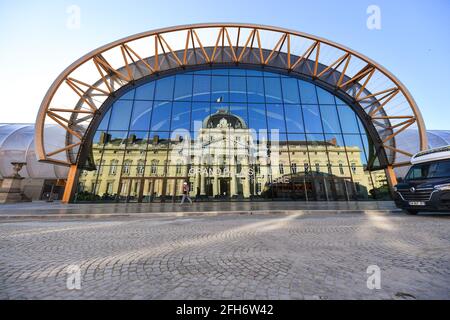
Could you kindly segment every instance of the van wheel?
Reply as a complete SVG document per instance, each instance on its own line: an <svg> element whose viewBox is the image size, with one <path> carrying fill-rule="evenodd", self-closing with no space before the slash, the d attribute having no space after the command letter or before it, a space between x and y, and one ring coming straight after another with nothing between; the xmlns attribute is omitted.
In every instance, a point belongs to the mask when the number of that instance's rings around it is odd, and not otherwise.
<svg viewBox="0 0 450 320"><path fill-rule="evenodd" d="M409 215L417 215L418 213L418 211L416 210L406 210L406 213Z"/></svg>

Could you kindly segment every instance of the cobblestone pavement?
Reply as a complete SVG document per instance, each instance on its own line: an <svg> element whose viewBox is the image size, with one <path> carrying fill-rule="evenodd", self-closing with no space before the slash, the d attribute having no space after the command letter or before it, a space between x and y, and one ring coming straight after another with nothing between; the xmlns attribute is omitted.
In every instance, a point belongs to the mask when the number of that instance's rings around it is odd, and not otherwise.
<svg viewBox="0 0 450 320"><path fill-rule="evenodd" d="M450 299L450 216L409 216L401 214L372 214L266 215L253 216L231 215L212 217L132 219L97 221L49 221L0 223L0 299L414 299ZM67 290L68 268L71 264L81 267L81 290ZM367 269L372 264L381 268L381 290L367 289Z"/></svg>

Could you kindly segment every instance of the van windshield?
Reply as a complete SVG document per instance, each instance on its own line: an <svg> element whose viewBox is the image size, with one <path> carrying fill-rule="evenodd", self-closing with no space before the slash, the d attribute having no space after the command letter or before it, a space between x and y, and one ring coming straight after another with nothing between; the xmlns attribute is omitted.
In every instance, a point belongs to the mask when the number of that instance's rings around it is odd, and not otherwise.
<svg viewBox="0 0 450 320"><path fill-rule="evenodd" d="M445 161L440 161L420 164L416 164L411 168L406 177L406 180L428 179L433 178L450 178L450 160L443 160Z"/></svg>

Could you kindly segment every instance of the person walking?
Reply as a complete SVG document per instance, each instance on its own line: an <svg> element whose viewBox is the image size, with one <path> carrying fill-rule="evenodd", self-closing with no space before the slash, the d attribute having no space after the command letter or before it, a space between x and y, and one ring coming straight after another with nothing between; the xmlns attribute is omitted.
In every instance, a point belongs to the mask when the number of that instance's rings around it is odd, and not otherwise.
<svg viewBox="0 0 450 320"><path fill-rule="evenodd" d="M183 184L183 194L181 204L185 204L184 203L186 199L192 204L193 203L189 195L190 189L189 183L186 180Z"/></svg>

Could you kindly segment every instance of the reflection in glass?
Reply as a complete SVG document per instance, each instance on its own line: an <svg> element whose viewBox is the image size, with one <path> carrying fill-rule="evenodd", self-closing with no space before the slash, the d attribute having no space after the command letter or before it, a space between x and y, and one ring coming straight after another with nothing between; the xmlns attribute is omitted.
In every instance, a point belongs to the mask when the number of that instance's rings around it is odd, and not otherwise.
<svg viewBox="0 0 450 320"><path fill-rule="evenodd" d="M182 193L182 183L186 180L191 186L190 195L200 201L265 201L270 200L337 201L387 199L389 192L384 171L369 171L370 165L377 160L373 145L353 110L328 92L309 82L268 72L234 69L208 69L165 77L130 90L107 111L93 137L90 156L95 168L80 172L76 201L104 201L153 203L179 201Z"/></svg>
<svg viewBox="0 0 450 320"><path fill-rule="evenodd" d="M365 153L365 149L360 135L351 135L345 134L344 137L345 142L347 149L347 153L350 161L356 162L360 165L367 165L367 158Z"/></svg>
<svg viewBox="0 0 450 320"><path fill-rule="evenodd" d="M230 87L230 101L233 102L247 102L247 87L246 78L244 77L230 77L229 83Z"/></svg>
<svg viewBox="0 0 450 320"><path fill-rule="evenodd" d="M194 76L193 100L194 101L208 101L209 103L211 96L211 77L205 76Z"/></svg>
<svg viewBox="0 0 450 320"><path fill-rule="evenodd" d="M138 100L152 100L154 99L155 83L157 82L152 82L139 86L136 90L136 94L135 99Z"/></svg>
<svg viewBox="0 0 450 320"><path fill-rule="evenodd" d="M151 101L135 101L134 103L133 110L130 127L130 130L134 131L138 130L143 131L148 131L152 114L153 102Z"/></svg>
<svg viewBox="0 0 450 320"><path fill-rule="evenodd" d="M265 77L264 79L265 89L266 103L281 103L282 101L281 83L279 78L271 78Z"/></svg>
<svg viewBox="0 0 450 320"><path fill-rule="evenodd" d="M294 78L282 78L281 80L282 82L283 100L285 104L300 104L300 100L298 86L298 80Z"/></svg>
<svg viewBox="0 0 450 320"><path fill-rule="evenodd" d="M264 81L263 78L257 77L248 77L247 80L248 102L251 103L264 103L265 101L264 85Z"/></svg>
<svg viewBox="0 0 450 320"><path fill-rule="evenodd" d="M306 132L311 133L319 133L323 132L322 122L321 120L319 106L317 105L304 105L303 107L304 123L305 121Z"/></svg>
<svg viewBox="0 0 450 320"><path fill-rule="evenodd" d="M160 80L156 81L155 100L160 100L167 101L172 100L174 93L174 89L175 77L165 77L167 78L158 79Z"/></svg>
<svg viewBox="0 0 450 320"><path fill-rule="evenodd" d="M322 118L322 122L325 134L326 133L341 133L341 129L339 120L336 107L335 105L320 105L320 110Z"/></svg>
<svg viewBox="0 0 450 320"><path fill-rule="evenodd" d="M303 119L302 109L300 105L285 105L286 121L287 128L287 132L305 132L304 128Z"/></svg>
<svg viewBox="0 0 450 320"><path fill-rule="evenodd" d="M193 76L191 75L178 75L177 74L175 83L174 100L177 101L191 101L192 99L193 80Z"/></svg>
<svg viewBox="0 0 450 320"><path fill-rule="evenodd" d="M349 106L339 105L337 107L338 109L340 121L343 125L343 133L355 133L359 134L359 128L356 115Z"/></svg>
<svg viewBox="0 0 450 320"><path fill-rule="evenodd" d="M267 129L267 124L266 109L264 104L250 104L248 105L249 115L249 126L254 129L258 131Z"/></svg>
<svg viewBox="0 0 450 320"><path fill-rule="evenodd" d="M213 76L212 78L211 97L211 101L222 102L228 103L230 101L229 98L229 92L228 77L220 76Z"/></svg>
<svg viewBox="0 0 450 320"><path fill-rule="evenodd" d="M286 128L284 110L283 105L279 104L268 104L266 105L267 109L267 115L268 127L269 131L272 130L278 130L281 132L286 132Z"/></svg>
<svg viewBox="0 0 450 320"><path fill-rule="evenodd" d="M151 130L154 131L169 131L170 129L170 125L172 106L172 102L160 101L155 101L154 103L152 119L151 124Z"/></svg>
<svg viewBox="0 0 450 320"><path fill-rule="evenodd" d="M302 104L316 104L318 103L317 98L316 87L312 83L301 80L299 81L300 95Z"/></svg>
<svg viewBox="0 0 450 320"><path fill-rule="evenodd" d="M191 121L190 117L191 113L191 103L189 102L174 102L173 105L172 115L171 130L173 131L183 129L187 131L190 131L190 125Z"/></svg>
<svg viewBox="0 0 450 320"><path fill-rule="evenodd" d="M133 106L133 101L120 100L115 103L113 107L109 126L109 130L128 130L129 128L130 118Z"/></svg>
<svg viewBox="0 0 450 320"><path fill-rule="evenodd" d="M317 87L317 94L318 96L319 104L324 105L335 105L335 99L333 95L329 92L321 88Z"/></svg>

